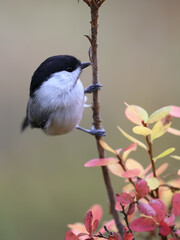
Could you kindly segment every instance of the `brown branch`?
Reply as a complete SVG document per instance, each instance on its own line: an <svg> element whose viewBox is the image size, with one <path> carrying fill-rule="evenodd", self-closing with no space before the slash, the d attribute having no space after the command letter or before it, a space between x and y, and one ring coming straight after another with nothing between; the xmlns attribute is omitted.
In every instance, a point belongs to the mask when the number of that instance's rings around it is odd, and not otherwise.
<svg viewBox="0 0 180 240"><path fill-rule="evenodd" d="M89 40L91 44L91 55L92 77L92 83L97 85L98 81L98 68L97 51L98 43L97 45L98 25L98 12L99 8L105 0L101 1L93 0L91 0L89 5L89 1L85 0L84 1L90 6L91 14L91 37L86 36ZM119 218L118 212L116 211L115 206L114 192L112 186L108 168L105 166L102 167L103 176L108 196L110 205L110 210L116 224L116 226L121 236L123 235L124 228ZM93 93L93 102L92 106L93 116L93 124L96 130L97 129L101 129L100 107L98 96L98 90L94 92ZM101 137L97 136L96 137L97 147L99 155L99 158L105 158L105 155L103 147L100 144Z"/></svg>
<svg viewBox="0 0 180 240"><path fill-rule="evenodd" d="M173 193L177 191L180 191L180 188L179 187L175 187L168 184L162 184L158 186L161 187L166 187L170 189Z"/></svg>
<svg viewBox="0 0 180 240"><path fill-rule="evenodd" d="M157 178L155 166L153 158L152 147L152 143L150 141L148 136L146 136L146 141L148 145L148 152L150 159L152 167L153 175L156 179ZM153 191L152 192L152 197L158 198L159 196L158 189L157 189ZM142 123L144 127L147 127L147 124L143 122Z"/></svg>

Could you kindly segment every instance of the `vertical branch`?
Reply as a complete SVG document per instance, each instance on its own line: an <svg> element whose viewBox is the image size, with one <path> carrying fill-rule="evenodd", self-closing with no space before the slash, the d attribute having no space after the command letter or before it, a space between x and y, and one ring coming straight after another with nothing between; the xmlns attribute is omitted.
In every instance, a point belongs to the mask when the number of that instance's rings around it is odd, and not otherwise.
<svg viewBox="0 0 180 240"><path fill-rule="evenodd" d="M153 175L156 179L157 178L155 166L153 158L152 145L152 143L150 141L148 136L146 136L146 141L148 145L148 152L150 159L152 167ZM153 196L158 198L159 197L159 193L157 188L156 190L152 192ZM143 124L146 128L147 126L147 124L143 122ZM156 196L154 194L155 192Z"/></svg>
<svg viewBox="0 0 180 240"><path fill-rule="evenodd" d="M91 44L91 54L92 76L92 83L94 84L98 83L98 68L97 51L98 43L97 45L98 24L98 12L99 8L105 0L84 0L85 3L90 7L91 13L91 38L90 36L86 36L89 40ZM116 226L121 236L123 236L124 227L123 226L119 218L118 212L116 211L115 206L114 192L112 186L110 177L109 172L106 166L102 167L103 176L108 196L110 205L110 211L113 216L114 220L115 220ZM100 129L101 128L100 107L98 96L98 90L94 92L93 93L93 102L92 106L93 116L93 124L96 129ZM101 136L96 136L97 147L99 155L99 158L105 158L104 148L100 145Z"/></svg>

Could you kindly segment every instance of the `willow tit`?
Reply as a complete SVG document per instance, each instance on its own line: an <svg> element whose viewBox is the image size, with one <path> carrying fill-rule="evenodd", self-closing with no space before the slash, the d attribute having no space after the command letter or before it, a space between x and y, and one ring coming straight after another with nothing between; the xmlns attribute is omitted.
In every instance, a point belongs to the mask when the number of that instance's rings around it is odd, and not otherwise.
<svg viewBox="0 0 180 240"><path fill-rule="evenodd" d="M91 63L82 63L76 58L72 56L66 55L58 55L49 58L44 61L40 65L34 73L31 80L30 89L29 100L27 106L26 116L22 124L22 131L30 125L33 128L41 128L46 134L51 135L58 135L65 134L71 131L78 126L81 119L84 108L85 98L84 93L84 89L79 77L83 69L89 66ZM94 129L88 130L78 127L79 129L84 130L96 136ZM95 90L99 89L100 85L95 86ZM90 92L94 90L94 88L89 88ZM98 135L104 135L102 132Z"/></svg>

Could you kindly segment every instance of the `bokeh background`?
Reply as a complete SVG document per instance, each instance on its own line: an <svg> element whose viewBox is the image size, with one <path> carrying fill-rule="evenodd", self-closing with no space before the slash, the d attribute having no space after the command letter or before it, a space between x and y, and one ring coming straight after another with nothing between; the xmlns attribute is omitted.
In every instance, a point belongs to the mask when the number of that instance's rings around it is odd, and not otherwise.
<svg viewBox="0 0 180 240"><path fill-rule="evenodd" d="M67 224L83 220L85 211L95 203L100 203L104 209L104 220L110 219L106 191L104 186L100 168L87 169L83 167L84 163L93 158L97 158L96 144L94 138L77 130L67 135L56 137L45 136L40 130L28 130L22 134L19 129L25 113L30 81L33 72L42 61L48 57L59 54L71 54L84 61L88 61L88 54L89 42L83 35L90 33L90 16L88 7L82 1L72 0L0 0L0 123L0 240L7 240L56 240L63 239L67 228ZM126 120L124 114L125 102L142 106L150 113L166 105L180 105L180 0L107 0L100 9L99 24L98 52L99 64L99 80L104 86L100 93L101 113L104 127L107 133L106 141L114 148L126 147L130 142L123 137L117 129L117 124L130 133L133 125ZM180 155L179 138L166 133L160 140L155 140L154 155L158 154L169 147L176 147L175 154ZM179 163L167 157L157 163L169 162L169 169L166 173L176 174ZM92 122L91 109L85 109L81 126L89 128ZM91 85L91 68L85 70L81 76L84 86ZM148 157L142 149L132 156L144 164L148 164ZM122 184L120 179L112 177L116 192L120 192ZM178 128L179 120L175 119L172 126ZM87 101L91 104L91 95Z"/></svg>

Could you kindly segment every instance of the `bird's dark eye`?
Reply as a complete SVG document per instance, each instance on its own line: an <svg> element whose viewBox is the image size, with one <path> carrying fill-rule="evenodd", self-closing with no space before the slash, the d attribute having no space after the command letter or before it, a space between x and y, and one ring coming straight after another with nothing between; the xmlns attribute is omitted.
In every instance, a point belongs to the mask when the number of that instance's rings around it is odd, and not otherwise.
<svg viewBox="0 0 180 240"><path fill-rule="evenodd" d="M66 71L71 72L73 71L73 67L70 67L66 68Z"/></svg>

